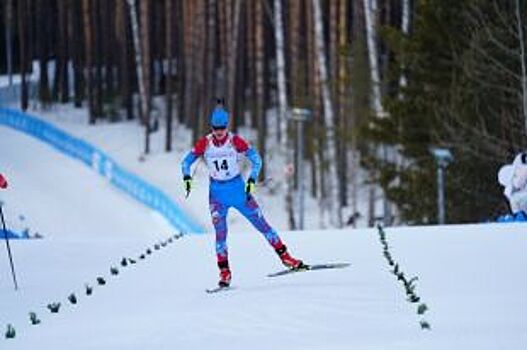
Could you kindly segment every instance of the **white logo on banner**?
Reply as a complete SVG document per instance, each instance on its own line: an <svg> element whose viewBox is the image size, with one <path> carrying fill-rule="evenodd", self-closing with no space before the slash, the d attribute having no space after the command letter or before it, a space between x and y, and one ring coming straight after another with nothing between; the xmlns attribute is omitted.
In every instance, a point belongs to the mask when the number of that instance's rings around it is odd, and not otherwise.
<svg viewBox="0 0 527 350"><path fill-rule="evenodd" d="M92 156L92 167L95 171L100 172L100 166L99 168L101 157L101 156L98 152L94 152Z"/></svg>
<svg viewBox="0 0 527 350"><path fill-rule="evenodd" d="M113 172L113 162L107 159L105 163L105 174L106 178L110 181L112 180Z"/></svg>

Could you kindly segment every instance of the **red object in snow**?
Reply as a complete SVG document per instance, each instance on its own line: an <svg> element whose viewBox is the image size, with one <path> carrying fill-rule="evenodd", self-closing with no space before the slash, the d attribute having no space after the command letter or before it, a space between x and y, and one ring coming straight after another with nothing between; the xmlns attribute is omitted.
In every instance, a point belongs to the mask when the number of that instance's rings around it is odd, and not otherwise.
<svg viewBox="0 0 527 350"><path fill-rule="evenodd" d="M0 188L4 189L7 188L8 184L6 179L5 178L1 173L0 175Z"/></svg>

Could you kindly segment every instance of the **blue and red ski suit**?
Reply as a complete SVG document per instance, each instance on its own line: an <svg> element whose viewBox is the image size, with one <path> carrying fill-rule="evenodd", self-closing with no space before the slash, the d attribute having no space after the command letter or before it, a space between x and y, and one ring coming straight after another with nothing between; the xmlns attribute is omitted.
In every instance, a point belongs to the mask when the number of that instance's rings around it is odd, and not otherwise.
<svg viewBox="0 0 527 350"><path fill-rule="evenodd" d="M216 235L216 253L219 267L228 266L227 225L227 214L231 207L236 209L251 222L256 229L261 232L272 247L276 250L286 249L277 233L268 223L265 219L254 197L245 193L245 183L238 168L238 155L243 155L251 162L252 166L249 178L257 179L261 169L262 161L257 151L253 148L241 137L229 132L223 140L218 140L211 133L198 140L192 150L186 155L181 164L183 176L190 176L192 164L200 157L204 157L210 173L209 201L210 211Z"/></svg>

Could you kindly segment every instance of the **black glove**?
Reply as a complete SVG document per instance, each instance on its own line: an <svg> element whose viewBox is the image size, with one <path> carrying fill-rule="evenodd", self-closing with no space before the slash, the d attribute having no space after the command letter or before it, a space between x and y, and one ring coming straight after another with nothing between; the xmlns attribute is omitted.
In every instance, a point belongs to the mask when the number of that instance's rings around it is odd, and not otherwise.
<svg viewBox="0 0 527 350"><path fill-rule="evenodd" d="M186 193L186 197L188 197L190 193L192 186L192 177L189 175L185 175L183 179L184 183L184 185Z"/></svg>

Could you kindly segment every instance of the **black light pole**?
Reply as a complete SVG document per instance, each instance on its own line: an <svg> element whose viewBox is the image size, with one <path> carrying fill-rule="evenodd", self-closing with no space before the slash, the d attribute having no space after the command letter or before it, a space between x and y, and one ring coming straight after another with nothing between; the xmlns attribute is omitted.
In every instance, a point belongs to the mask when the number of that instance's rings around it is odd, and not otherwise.
<svg viewBox="0 0 527 350"><path fill-rule="evenodd" d="M10 263L13 280L15 288L16 291L18 288L17 282L12 255L10 247L9 240L5 223L5 221L3 213L2 205L0 202L0 215L2 223L7 250Z"/></svg>
<svg viewBox="0 0 527 350"><path fill-rule="evenodd" d="M304 229L304 176L303 157L304 149L303 151L304 141L304 123L309 121L311 115L311 111L307 109L297 108L291 108L290 120L296 121L297 125L297 172L296 170L298 185L298 207L299 223L298 227L300 231Z"/></svg>

